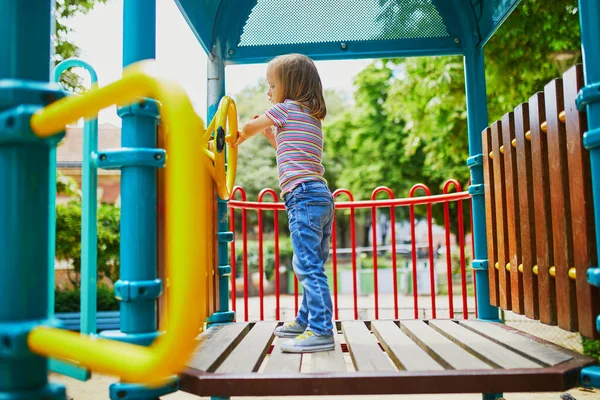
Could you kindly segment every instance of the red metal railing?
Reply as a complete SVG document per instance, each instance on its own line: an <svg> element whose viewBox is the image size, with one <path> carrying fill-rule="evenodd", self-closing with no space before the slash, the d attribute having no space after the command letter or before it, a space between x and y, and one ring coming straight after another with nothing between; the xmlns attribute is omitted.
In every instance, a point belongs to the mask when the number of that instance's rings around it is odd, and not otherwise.
<svg viewBox="0 0 600 400"><path fill-rule="evenodd" d="M425 205L427 209L427 237L431 306L431 317L436 318L437 314L433 236L433 224L432 205L441 204L444 208L444 219L448 292L448 306L450 318L454 318L454 302L452 274L450 203L457 203L457 239L459 250L462 310L462 318L468 318L466 259L464 250L463 201L471 199L467 191L463 192L460 184L455 180L449 180L445 183L442 195L432 195L428 187L422 184L415 185L411 190L408 198L396 199L391 189L381 186L373 191L370 200L356 202L351 192L345 189L338 189L333 194L335 200L344 194L350 201L337 201L335 205L336 211L349 209L352 276L353 314L355 320L359 318L358 299L359 295L358 284L356 233L356 219L355 210L360 209L370 209L373 262L373 285L374 315L377 320L380 314L379 293L379 274L378 257L380 249L377 243L377 208L389 208L390 221L393 295L393 314L396 320L399 316L399 297L397 267L396 208L409 206L409 215L411 243L412 283L414 318L418 318L419 302L417 260L417 243L415 225L415 206ZM243 270L244 320L248 321L249 309L248 231L247 210L256 210L258 215L257 231L258 249L258 274L259 320L265 320L264 283L265 272L264 263L264 246L263 212L273 211L273 222L275 298L275 319L281 319L281 285L280 281L279 212L285 210L284 204L278 201L277 193L271 189L265 189L260 192L257 202L247 201L245 191L237 186L229 204L230 210L230 229L235 233L235 209L241 209L241 221ZM334 318L339 320L338 267L338 217L336 212L332 228L331 257L333 279L332 283ZM231 244L232 288L232 309L236 312L236 239ZM299 291L297 279L294 275L294 313L298 312L298 303ZM381 192L387 193L388 199L376 199ZM417 190L422 190L426 196L415 197ZM265 195L271 195L273 202L264 202ZM239 192L241 200L232 199ZM453 185L456 192L448 193Z"/></svg>

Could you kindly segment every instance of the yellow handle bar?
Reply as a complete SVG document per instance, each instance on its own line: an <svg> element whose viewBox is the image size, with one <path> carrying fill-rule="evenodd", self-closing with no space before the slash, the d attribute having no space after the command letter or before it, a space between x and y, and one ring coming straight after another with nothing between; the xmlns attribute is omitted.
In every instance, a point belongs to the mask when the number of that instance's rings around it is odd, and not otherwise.
<svg viewBox="0 0 600 400"><path fill-rule="evenodd" d="M153 67L152 61L144 61L127 67L122 79L105 87L94 89L82 95L62 99L38 111L31 119L31 127L38 136L47 137L64 130L66 125L80 118L93 116L101 109L114 104L123 105L132 103L144 97L154 98L161 102L161 120L165 125L167 149L169 156L166 168L165 264L167 276L169 280L165 328L166 332L157 338L151 346L147 347L87 336L46 326L35 327L28 335L28 344L32 352L45 356L75 362L94 371L119 376L123 381L159 385L168 377L182 370L197 344L196 339L206 318L206 296L198 295L198 288L205 287L206 277L211 265L212 227L211 203L212 183L207 176L201 153L204 123L195 113L186 93L178 84L158 79L148 73Z"/></svg>

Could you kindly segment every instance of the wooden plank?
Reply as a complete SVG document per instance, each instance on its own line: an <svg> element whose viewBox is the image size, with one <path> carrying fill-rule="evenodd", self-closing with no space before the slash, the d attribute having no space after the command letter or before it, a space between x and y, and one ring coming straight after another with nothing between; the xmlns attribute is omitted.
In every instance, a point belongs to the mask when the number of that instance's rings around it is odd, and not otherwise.
<svg viewBox="0 0 600 400"><path fill-rule="evenodd" d="M415 371L430 371L443 370L444 368L439 364L414 342L392 321L372 321L371 328L373 332L388 355L400 370Z"/></svg>
<svg viewBox="0 0 600 400"><path fill-rule="evenodd" d="M520 368L540 368L541 365L503 347L487 338L459 325L455 322L451 320L430 320L429 325L461 347L487 363L499 368L509 369Z"/></svg>
<svg viewBox="0 0 600 400"><path fill-rule="evenodd" d="M237 323L213 326L209 328L198 337L199 344L189 365L191 367L202 371L213 372L225 359L248 332L249 328L249 323Z"/></svg>
<svg viewBox="0 0 600 400"><path fill-rule="evenodd" d="M523 282L521 274L518 270L518 267L521 262L520 222L519 203L519 196L517 175L516 150L512 145L512 141L515 137L515 129L514 112L509 112L502 117L502 145L504 149L503 157L505 170L506 206L506 212L508 235L508 261L510 265L511 305L512 311L518 314L524 314L524 309Z"/></svg>
<svg viewBox="0 0 600 400"><path fill-rule="evenodd" d="M266 373L273 373L300 372L302 357L302 353L285 353L281 351L281 343L289 339L285 338L275 338L275 345L269 357L265 368L263 372Z"/></svg>
<svg viewBox="0 0 600 400"><path fill-rule="evenodd" d="M507 310L511 310L511 298L510 275L505 267L508 262L508 256L509 252L508 243L508 231L506 205L505 170L502 153L499 151L502 144L502 135L503 127L501 121L496 121L491 128L494 173L495 193L496 226L497 244L498 251L497 255L498 271L499 293L499 301L500 307Z"/></svg>
<svg viewBox="0 0 600 400"><path fill-rule="evenodd" d="M424 321L416 320L402 320L400 324L401 329L414 341L439 363L446 368L451 369L463 370L468 369L491 369L492 367L466 351L427 325Z"/></svg>
<svg viewBox="0 0 600 400"><path fill-rule="evenodd" d="M278 322L257 322L250 331L237 347L233 350L231 354L215 372L222 373L249 372L256 372L265 356L274 338L273 331L277 326Z"/></svg>
<svg viewBox="0 0 600 400"><path fill-rule="evenodd" d="M594 216L591 182L589 153L582 145L583 134L587 131L587 123L585 115L577 110L575 100L580 90L584 85L583 66L579 64L570 69L563 75L564 97L564 106L566 114L566 127L567 157L569 173L569 189L571 205L571 214L573 241L575 243L573 257L576 270L576 286L579 323L579 332L586 337L600 338L600 334L596 329L596 317L600 312L600 294L599 289L588 284L586 274L588 268L597 264Z"/></svg>
<svg viewBox="0 0 600 400"><path fill-rule="evenodd" d="M493 166L493 161L489 155L492 150L491 133L491 128L485 128L482 133L483 168L484 174L484 184L486 217L486 231L488 255L488 271L489 283L490 305L499 306L498 281L498 271L493 267L497 261L497 246L496 223L495 200L495 188Z"/></svg>
<svg viewBox="0 0 600 400"><path fill-rule="evenodd" d="M536 238L536 263L538 270L537 278L538 282L539 310L539 318L542 323L556 325L556 296L553 279L549 276L549 269L553 261L552 225L549 184L547 141L546 134L542 135L540 126L546 119L544 104L544 95L541 91L529 99L532 166L534 206Z"/></svg>
<svg viewBox="0 0 600 400"><path fill-rule="evenodd" d="M376 339L369 331L363 321L343 321L342 328L348 348L350 354L354 365L357 371L363 372L368 371L395 371L395 369L390 361L385 357L384 353L379 346Z"/></svg>
<svg viewBox="0 0 600 400"><path fill-rule="evenodd" d="M337 334L334 335L335 343L335 349L331 351L320 352L312 353L311 364L311 372L347 372L346 364L339 339Z"/></svg>
<svg viewBox="0 0 600 400"><path fill-rule="evenodd" d="M515 122L516 156L518 175L520 229L521 255L523 290L523 300L524 312L527 317L535 319L539 318L538 286L537 277L532 270L536 260L535 239L536 234L534 213L532 171L531 142L524 137L530 128L529 119L529 106L526 102L515 108L514 114Z"/></svg>
<svg viewBox="0 0 600 400"><path fill-rule="evenodd" d="M550 185L553 235L554 265L556 269L555 278L558 324L561 328L571 331L576 331L578 326L575 282L568 277L568 269L574 264L571 219L570 197L568 192L569 184L565 127L563 123L559 121L559 114L563 109L564 105L562 85L562 79L556 79L544 86L547 128L548 156L550 170Z"/></svg>
<svg viewBox="0 0 600 400"><path fill-rule="evenodd" d="M509 330L501 324L488 322L464 320L459 322L459 324L480 334L495 342L545 366L553 366L572 359L573 357L566 352L562 352L552 347L543 344L516 333Z"/></svg>

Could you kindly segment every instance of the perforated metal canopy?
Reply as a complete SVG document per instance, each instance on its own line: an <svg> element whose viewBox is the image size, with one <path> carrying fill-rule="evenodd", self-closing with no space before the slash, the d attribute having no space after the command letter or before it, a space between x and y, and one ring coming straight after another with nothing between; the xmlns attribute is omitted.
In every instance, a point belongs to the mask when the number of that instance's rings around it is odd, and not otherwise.
<svg viewBox="0 0 600 400"><path fill-rule="evenodd" d="M483 46L521 0L175 0L205 51L221 51L227 63L242 63L263 62L281 53L300 52L317 59L373 58L427 55L463 54L467 46Z"/></svg>

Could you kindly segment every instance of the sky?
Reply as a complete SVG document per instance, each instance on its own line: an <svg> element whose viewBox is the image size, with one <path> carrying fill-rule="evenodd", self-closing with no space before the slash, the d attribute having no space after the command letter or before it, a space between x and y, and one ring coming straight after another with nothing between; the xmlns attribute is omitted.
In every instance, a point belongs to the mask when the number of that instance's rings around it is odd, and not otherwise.
<svg viewBox="0 0 600 400"><path fill-rule="evenodd" d="M206 55L179 11L173 0L156 0L157 14L156 43L156 57L159 69L166 76L179 82L186 91L199 115L205 118L206 108ZM122 69L122 0L108 0L107 4L98 4L90 13L72 18L64 23L74 30L68 36L81 50L80 58L91 64L97 72L100 87L115 81L121 77ZM330 88L349 93L353 91L353 78L372 60L349 60L345 61L324 61L316 63L325 89ZM228 66L226 70L226 93L235 99L236 94L248 86L256 84L260 78L265 76L266 64ZM114 107L100 112L99 122L120 126L121 122ZM89 79L84 71L78 72L84 79L84 84L89 85Z"/></svg>

